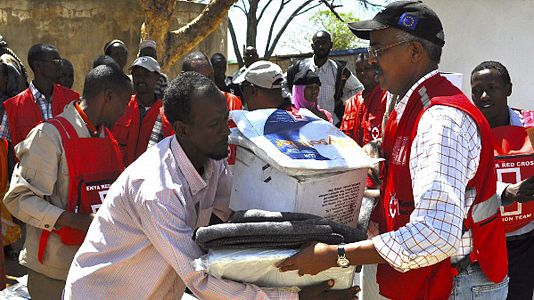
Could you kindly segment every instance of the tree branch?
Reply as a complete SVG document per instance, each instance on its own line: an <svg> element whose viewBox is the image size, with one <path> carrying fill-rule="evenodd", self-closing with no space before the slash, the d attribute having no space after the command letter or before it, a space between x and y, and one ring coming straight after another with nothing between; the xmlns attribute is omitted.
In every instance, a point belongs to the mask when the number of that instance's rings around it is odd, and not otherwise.
<svg viewBox="0 0 534 300"><path fill-rule="evenodd" d="M274 28L275 25L279 16L283 10L286 4L290 2L291 0L281 0L279 8L276 13L273 19L270 27L266 45L266 49L264 57L264 59L268 59L270 56L268 49L270 48L271 39L273 34Z"/></svg>
<svg viewBox="0 0 534 300"><path fill-rule="evenodd" d="M320 3L316 4L298 13L296 16L298 16L303 14L321 5L323 3Z"/></svg>
<svg viewBox="0 0 534 300"><path fill-rule="evenodd" d="M238 64L240 67L244 65L244 63L242 57L234 28L230 18L228 18L228 30L229 30L232 41L232 43L234 51Z"/></svg>
<svg viewBox="0 0 534 300"><path fill-rule="evenodd" d="M164 53L165 53L162 63L163 71L170 69L170 66L174 65L182 56L191 51L210 34L217 29L221 21L227 18L228 9L238 0L211 0L211 1L198 16L186 25L179 29L169 33Z"/></svg>
<svg viewBox="0 0 534 300"><path fill-rule="evenodd" d="M267 4L264 6L260 13L259 17L257 18L258 22L260 21L264 14L267 8L270 4L274 2L274 0L268 0Z"/></svg>
<svg viewBox="0 0 534 300"><path fill-rule="evenodd" d="M240 10L246 15L247 15L247 12L245 8L240 6L241 5L235 4L237 5L233 6Z"/></svg>
<svg viewBox="0 0 534 300"><path fill-rule="evenodd" d="M335 8L339 7L342 5L337 5L337 6L333 4L333 0L332 3L330 3L326 0L319 0L323 3L328 7L331 12L335 15L338 20L344 23L346 22L341 18L341 17L335 10ZM361 0L359 1L368 2L367 0L366 0Z"/></svg>
<svg viewBox="0 0 534 300"><path fill-rule="evenodd" d="M270 46L268 45L269 49L267 53L266 51L265 59L269 58L272 54L273 53L276 46L283 33L287 28L288 26L295 16L297 16L300 12L303 9L313 1L314 0L307 0L292 13L281 28Z"/></svg>

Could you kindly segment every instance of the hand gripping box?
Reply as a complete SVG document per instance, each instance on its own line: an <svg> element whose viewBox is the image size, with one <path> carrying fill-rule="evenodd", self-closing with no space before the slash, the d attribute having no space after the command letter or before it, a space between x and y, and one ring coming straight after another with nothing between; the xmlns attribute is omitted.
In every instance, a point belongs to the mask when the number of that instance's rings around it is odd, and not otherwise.
<svg viewBox="0 0 534 300"><path fill-rule="evenodd" d="M250 112L232 111L232 118L236 121L238 130L232 130L230 142L238 145L236 152L236 160L233 171L234 181L230 204L232 210L260 209L274 211L299 212L315 214L349 226L356 226L364 190L368 166L375 162L366 155L357 144L331 124L318 118L307 110L300 110L298 115L282 110L267 109Z"/></svg>

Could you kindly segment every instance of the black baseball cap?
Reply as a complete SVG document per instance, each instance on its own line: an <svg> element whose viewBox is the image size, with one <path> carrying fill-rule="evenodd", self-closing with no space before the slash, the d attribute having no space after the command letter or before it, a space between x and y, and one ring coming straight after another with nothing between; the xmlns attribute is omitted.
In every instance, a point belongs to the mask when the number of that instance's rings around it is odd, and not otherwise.
<svg viewBox="0 0 534 300"><path fill-rule="evenodd" d="M413 35L429 41L439 46L443 47L445 43L443 29L441 22L436 13L426 5L419 1L396 1L386 6L384 10L380 12L371 20L349 23L348 25L350 29L357 37L368 40L370 39L370 32L385 29L391 27L405 31Z"/></svg>

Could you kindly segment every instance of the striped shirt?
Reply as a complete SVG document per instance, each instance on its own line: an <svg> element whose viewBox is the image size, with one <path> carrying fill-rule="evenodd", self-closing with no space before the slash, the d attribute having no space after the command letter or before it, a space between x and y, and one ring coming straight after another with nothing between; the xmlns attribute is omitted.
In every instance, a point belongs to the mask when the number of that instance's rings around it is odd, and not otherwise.
<svg viewBox="0 0 534 300"><path fill-rule="evenodd" d="M29 88L33 96L35 103L38 104L43 116L43 120L47 120L53 117L52 106L52 97L45 97L35 86L32 81L29 86ZM7 115L3 106L0 109L0 113L2 117L0 125L0 138L3 139L11 140L10 132Z"/></svg>
<svg viewBox="0 0 534 300"><path fill-rule="evenodd" d="M473 250L472 239L470 230L462 234L463 221L476 196L475 189L467 189L467 183L474 177L480 161L481 141L477 126L474 120L461 110L451 107L438 105L430 108L423 114L418 125L417 133L412 145L409 162L415 208L410 217L409 223L395 231L384 233L372 239L376 249L389 264L399 271L403 272L435 264L450 257L455 263ZM427 79L438 74L436 69L416 82L395 107L399 119L403 112L409 98L416 88Z"/></svg>
<svg viewBox="0 0 534 300"><path fill-rule="evenodd" d="M333 120L333 124L337 124L340 120L334 112L335 106L335 101L334 101L336 78L338 66L333 60L329 59L320 67L315 65L314 57L304 60L305 66L316 73L320 79L321 85L318 97L318 105L332 114ZM352 74L346 81L341 99L343 101L353 96L363 89L363 86L355 76Z"/></svg>
<svg viewBox="0 0 534 300"><path fill-rule="evenodd" d="M229 197L231 189L231 177L225 160L209 160L205 166L203 174L199 175L180 146L175 136L171 136L149 149L125 171L111 187L105 200L90 227L85 240L75 257L70 269L65 289L65 299L181 299L186 285L199 299L297 299L298 294L276 289L265 290L253 285L215 278L201 271L195 271L192 261L204 254L191 238L196 228L207 225L213 212L225 220L229 215Z"/></svg>

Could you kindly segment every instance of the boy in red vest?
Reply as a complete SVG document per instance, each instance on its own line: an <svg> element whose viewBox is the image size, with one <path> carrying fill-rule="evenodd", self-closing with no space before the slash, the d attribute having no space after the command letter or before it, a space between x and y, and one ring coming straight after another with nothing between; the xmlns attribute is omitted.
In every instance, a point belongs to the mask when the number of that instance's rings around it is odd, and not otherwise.
<svg viewBox="0 0 534 300"><path fill-rule="evenodd" d="M63 113L40 124L31 130L27 138L18 144L15 148L19 162L14 171L9 189L4 199L5 205L14 216L26 223L26 238L23 249L20 254L20 264L28 267L28 289L32 299L60 299L70 265L96 212L107 192L109 185L116 179L123 169L120 153L118 146L108 130L124 111L131 94L131 85L128 77L117 69L107 66L99 66L89 72L85 80L83 98L67 105Z"/></svg>
<svg viewBox="0 0 534 300"><path fill-rule="evenodd" d="M352 23L348 25L356 36L370 40L370 62L377 65L379 84L391 93L401 96L388 120L382 147L386 161L380 201L377 208L380 234L370 240L347 245L331 246L319 243L312 245L280 264L281 271L299 269L299 273L314 274L329 267L378 263L377 279L380 294L391 299L470 299L483 291L486 298L505 299L508 287L506 243L496 190L496 180L491 130L485 118L463 93L437 71L442 49L445 43L442 24L434 11L420 2L397 1L388 5L371 20Z"/></svg>
<svg viewBox="0 0 534 300"><path fill-rule="evenodd" d="M26 138L31 129L40 123L61 113L66 105L72 101L79 98L78 93L60 85L55 83L60 75L59 68L62 62L58 49L54 46L46 44L36 44L29 49L28 56L28 63L34 74L34 79L30 84L28 88L17 95L7 100L3 103L2 116L0 127L0 138L7 138L14 146Z"/></svg>
<svg viewBox="0 0 534 300"><path fill-rule="evenodd" d="M162 101L155 93L155 89L156 83L161 73L159 64L153 57L143 56L136 59L130 68L133 80L133 84L135 92L132 96L125 113L114 126L112 131L114 136L119 144L123 157L124 165L128 166L150 147L154 145L164 138L173 134L172 126L167 120L163 112L162 105Z"/></svg>
<svg viewBox="0 0 534 300"><path fill-rule="evenodd" d="M513 109L508 106L508 97L512 92L512 83L508 71L505 66L498 62L492 61L485 61L475 67L471 74L472 100L487 119L492 129L495 140L495 156L498 179L509 183L497 182L497 195L500 195L503 203L503 219L506 231L510 282L509 286L508 299L532 299L534 286L534 234L534 202L525 202L534 198L534 174L532 154L534 154L524 127L534 127L533 112L525 110ZM530 179L519 181L530 176Z"/></svg>

